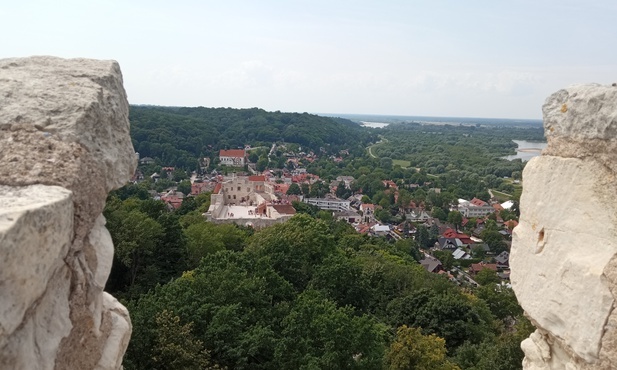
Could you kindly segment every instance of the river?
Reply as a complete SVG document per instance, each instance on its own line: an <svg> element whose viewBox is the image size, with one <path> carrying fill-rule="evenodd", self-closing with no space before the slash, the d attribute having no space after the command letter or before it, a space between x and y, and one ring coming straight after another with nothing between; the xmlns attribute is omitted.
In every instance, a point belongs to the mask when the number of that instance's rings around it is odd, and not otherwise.
<svg viewBox="0 0 617 370"><path fill-rule="evenodd" d="M374 128L383 128L389 125L389 123L378 122L360 121L361 122L361 126L365 127Z"/></svg>
<svg viewBox="0 0 617 370"><path fill-rule="evenodd" d="M513 140L518 146L517 150L517 154L504 157L503 158L508 160L521 159L524 163L532 158L540 155L542 150L546 148L547 143L537 142L533 142L522 140Z"/></svg>

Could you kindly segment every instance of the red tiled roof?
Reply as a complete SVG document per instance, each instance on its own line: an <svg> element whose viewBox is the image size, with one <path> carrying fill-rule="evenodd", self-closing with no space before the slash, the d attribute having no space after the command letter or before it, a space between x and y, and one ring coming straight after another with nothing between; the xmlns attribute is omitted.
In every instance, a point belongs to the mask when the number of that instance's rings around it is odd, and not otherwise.
<svg viewBox="0 0 617 370"><path fill-rule="evenodd" d="M173 206L174 209L178 209L181 206L183 199L175 196L170 196L168 197L161 197L161 200Z"/></svg>
<svg viewBox="0 0 617 370"><path fill-rule="evenodd" d="M280 214L296 214L296 211L294 207L290 205L272 205L273 208Z"/></svg>
<svg viewBox="0 0 617 370"><path fill-rule="evenodd" d="M206 190L203 189L207 189L210 184L208 183L193 183L191 186L191 195L198 195Z"/></svg>
<svg viewBox="0 0 617 370"><path fill-rule="evenodd" d="M242 149L234 149L232 150L220 150L220 152L219 156L226 157L244 157L245 155L245 151Z"/></svg>
<svg viewBox="0 0 617 370"><path fill-rule="evenodd" d="M478 272L486 268L494 271L497 271L497 265L495 264L479 263L475 263L477 264L471 264L471 266L470 268L472 272Z"/></svg>
<svg viewBox="0 0 617 370"><path fill-rule="evenodd" d="M493 207L496 211L500 211L504 209L499 203L496 203L492 205Z"/></svg>
<svg viewBox="0 0 617 370"><path fill-rule="evenodd" d="M252 175L248 177L249 182L250 181L265 181L265 176L261 175Z"/></svg>
<svg viewBox="0 0 617 370"><path fill-rule="evenodd" d="M448 238L456 238L460 240L463 244L473 244L473 241L468 235L455 232L453 229L449 228L442 233L443 237Z"/></svg>
<svg viewBox="0 0 617 370"><path fill-rule="evenodd" d="M275 184L274 186L274 190L277 192L282 192L280 193L286 194L290 186L289 184Z"/></svg>
<svg viewBox="0 0 617 370"><path fill-rule="evenodd" d="M222 185L221 183L217 183L215 186L214 191L213 189L213 194L219 194L220 190L222 189Z"/></svg>
<svg viewBox="0 0 617 370"><path fill-rule="evenodd" d="M486 206L487 204L486 202L482 200L477 198L473 198L470 202L472 204L476 206Z"/></svg>
<svg viewBox="0 0 617 370"><path fill-rule="evenodd" d="M383 180L382 182L384 186L387 186L391 188L396 189L398 188L396 184L391 180Z"/></svg>

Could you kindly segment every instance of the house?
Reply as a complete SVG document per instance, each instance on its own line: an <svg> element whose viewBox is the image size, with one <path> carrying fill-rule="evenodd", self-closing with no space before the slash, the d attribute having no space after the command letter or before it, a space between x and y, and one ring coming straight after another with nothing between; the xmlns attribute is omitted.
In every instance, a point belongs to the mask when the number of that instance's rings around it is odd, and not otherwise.
<svg viewBox="0 0 617 370"><path fill-rule="evenodd" d="M161 196L161 200L167 204L170 209L178 209L181 205L184 197L180 197L176 195L169 194L167 195Z"/></svg>
<svg viewBox="0 0 617 370"><path fill-rule="evenodd" d="M410 212L405 215L406 219L413 222L425 222L432 218L431 217L429 213L423 209L419 208L417 208L410 211Z"/></svg>
<svg viewBox="0 0 617 370"><path fill-rule="evenodd" d="M366 203L362 203L360 206L360 210L362 213L364 221L367 222L374 220L375 206L374 204Z"/></svg>
<svg viewBox="0 0 617 370"><path fill-rule="evenodd" d="M373 231L375 235L380 236L386 236L390 231L390 227L387 225L381 225L377 224L372 227L372 231Z"/></svg>
<svg viewBox="0 0 617 370"><path fill-rule="evenodd" d="M223 165L235 167L243 167L246 163L246 153L244 149L233 149L231 150L220 150L219 155L219 159L221 164Z"/></svg>
<svg viewBox="0 0 617 370"><path fill-rule="evenodd" d="M146 165L155 163L155 160L153 158L149 157L144 157L139 160L139 163L142 164Z"/></svg>
<svg viewBox="0 0 617 370"><path fill-rule="evenodd" d="M206 192L213 191L214 187L215 187L215 183L211 182L194 182L191 186L191 195L195 196Z"/></svg>
<svg viewBox="0 0 617 370"><path fill-rule="evenodd" d="M447 228L442 234L444 238L455 238L459 239L462 243L462 244L469 245L474 243L474 241L468 235L455 232L452 228Z"/></svg>
<svg viewBox="0 0 617 370"><path fill-rule="evenodd" d="M504 226L509 230L513 230L518 224L519 223L515 220L509 220L504 222Z"/></svg>
<svg viewBox="0 0 617 370"><path fill-rule="evenodd" d="M469 271L471 275L475 276L479 272L483 270L484 269L488 269L492 270L496 272L497 270L497 265L495 264L491 264L483 262L479 262L481 263L471 264Z"/></svg>
<svg viewBox="0 0 617 370"><path fill-rule="evenodd" d="M361 220L361 216L359 214L352 210L348 210L346 211L339 211L333 212L333 217L337 220L344 220L349 223L355 223L360 221Z"/></svg>
<svg viewBox="0 0 617 370"><path fill-rule="evenodd" d="M496 262L496 265L501 268L505 268L509 266L509 253L506 251L504 251L502 252L494 258Z"/></svg>
<svg viewBox="0 0 617 370"><path fill-rule="evenodd" d="M416 233L417 230L414 225L408 221L403 221L403 222L398 225L397 225L396 229L400 234L405 236L407 237L411 235ZM407 228L407 230L408 234L406 236L404 233Z"/></svg>
<svg viewBox="0 0 617 370"><path fill-rule="evenodd" d="M362 203L360 206L360 211L363 212L364 215L373 214L375 210L375 206L374 204L366 203Z"/></svg>
<svg viewBox="0 0 617 370"><path fill-rule="evenodd" d="M492 206L485 202L477 198L474 198L470 201L462 199L458 199L458 210L463 216L467 218L476 217L482 217L495 212L495 210Z"/></svg>
<svg viewBox="0 0 617 370"><path fill-rule="evenodd" d="M426 256L423 260L420 261L420 263L428 272L437 273L443 270L443 268L442 264L439 260L435 258L430 256Z"/></svg>
<svg viewBox="0 0 617 370"><path fill-rule="evenodd" d="M374 224L368 223L362 223L355 226L356 231L361 234L368 234L371 229L371 226Z"/></svg>
<svg viewBox="0 0 617 370"><path fill-rule="evenodd" d="M442 238L438 238L438 240L435 244L435 246L442 250L454 250L464 245L459 238L452 238L440 237Z"/></svg>
<svg viewBox="0 0 617 370"><path fill-rule="evenodd" d="M471 257L466 251L460 248L457 248L452 254L454 259L458 260L461 259L470 259Z"/></svg>

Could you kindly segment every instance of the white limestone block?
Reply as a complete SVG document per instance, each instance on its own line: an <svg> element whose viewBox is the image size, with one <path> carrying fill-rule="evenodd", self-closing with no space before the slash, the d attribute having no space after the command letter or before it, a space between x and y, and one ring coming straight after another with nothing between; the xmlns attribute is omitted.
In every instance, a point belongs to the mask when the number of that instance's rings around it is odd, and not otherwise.
<svg viewBox="0 0 617 370"><path fill-rule="evenodd" d="M132 327L127 309L112 296L107 293L103 293L103 301L104 311L111 313L111 329L104 347L103 348L102 355L95 369L98 370L114 370L120 368L123 355L127 348L132 330Z"/></svg>
<svg viewBox="0 0 617 370"><path fill-rule="evenodd" d="M513 287L523 308L539 327L564 341L577 355L590 363L598 359L604 327L613 306L614 299L603 277L603 270L617 250L617 241L614 237L616 208L609 201L611 197L607 171L595 161L543 156L529 162L523 173L525 191L521 198L521 215L519 225L514 231L510 261Z"/></svg>
<svg viewBox="0 0 617 370"><path fill-rule="evenodd" d="M47 56L0 59L0 95L2 99L0 106L0 129L15 129L21 126L33 126L41 132L58 138L64 142L74 142L84 146L104 171L103 180L106 184L106 191L121 187L134 173L136 161L129 133L128 104L124 88L120 68L117 62L88 59L65 59Z"/></svg>
<svg viewBox="0 0 617 370"><path fill-rule="evenodd" d="M44 293L51 278L59 267L63 266L73 235L73 208L71 192L56 186L32 185L24 187L16 187L0 186L0 257L0 343L20 325L27 311Z"/></svg>

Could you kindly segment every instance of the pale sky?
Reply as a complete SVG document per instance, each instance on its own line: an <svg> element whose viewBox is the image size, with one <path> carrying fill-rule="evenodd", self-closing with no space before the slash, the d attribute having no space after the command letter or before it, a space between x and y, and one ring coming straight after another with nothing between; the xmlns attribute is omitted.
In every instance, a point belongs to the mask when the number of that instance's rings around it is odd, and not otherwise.
<svg viewBox="0 0 617 370"><path fill-rule="evenodd" d="M410 0L334 0L158 1L71 0L35 1L4 1L0 8L0 58L36 55L114 59L120 63L130 103L178 106L235 107L258 107L272 111L508 118L541 118L541 107L547 95L571 84L592 82L610 84L617 81L617 1L489 0L414 1Z"/></svg>

